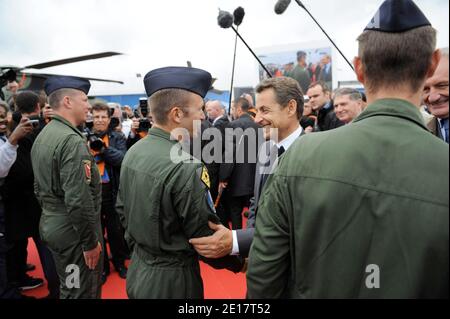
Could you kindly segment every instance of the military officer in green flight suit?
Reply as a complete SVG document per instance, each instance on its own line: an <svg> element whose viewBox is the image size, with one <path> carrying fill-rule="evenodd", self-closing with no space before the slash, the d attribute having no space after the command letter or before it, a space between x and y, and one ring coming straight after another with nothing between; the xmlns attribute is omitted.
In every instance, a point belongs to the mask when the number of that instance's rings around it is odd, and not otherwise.
<svg viewBox="0 0 450 319"><path fill-rule="evenodd" d="M199 124L205 117L203 112L204 98L211 86L212 82L211 74L201 69L177 67L167 67L149 72L146 76L144 82L154 123L147 137L132 147L126 155L122 166L117 208L125 229L125 236L132 250L131 264L127 276L127 293L130 298L143 299L167 298L172 299L198 299L204 297L203 284L200 274L199 257L193 248L189 243L189 239L211 235L213 231L208 227L208 221L219 223L209 191L210 183L207 170L203 164L186 152L189 148L183 148L183 144L199 134L200 125L196 126L195 121ZM238 257L228 256L217 260L203 259L215 268L226 268L236 273L240 271L245 264Z"/></svg>
<svg viewBox="0 0 450 319"><path fill-rule="evenodd" d="M261 197L253 244L250 251L247 277L248 297L256 298L448 298L449 286L449 146L429 132L419 111L425 80L435 72L441 54L436 48L436 31L412 0L386 0L359 39L359 55L355 60L355 68L358 79L365 86L369 107L351 124L333 131L308 135L298 140L283 156L276 172L269 179Z"/></svg>
<svg viewBox="0 0 450 319"><path fill-rule="evenodd" d="M45 90L49 98L49 102L55 114L51 122L44 128L35 141L31 155L35 181L35 191L43 210L40 222L40 235L53 254L61 284L61 299L70 298L95 299L101 297L101 285L102 261L102 248L100 242L102 238L100 216L101 194L101 184L100 177L84 136L77 128L85 122L89 107L87 94L90 88L89 81L73 77L53 76L45 82Z"/></svg>

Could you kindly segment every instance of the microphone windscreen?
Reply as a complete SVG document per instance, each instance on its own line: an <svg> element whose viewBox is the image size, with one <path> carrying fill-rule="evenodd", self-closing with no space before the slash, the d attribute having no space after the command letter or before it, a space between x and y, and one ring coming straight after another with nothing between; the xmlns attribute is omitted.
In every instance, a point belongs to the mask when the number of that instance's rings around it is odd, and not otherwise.
<svg viewBox="0 0 450 319"><path fill-rule="evenodd" d="M276 3L275 8L275 13L279 15L284 13L290 4L291 0L280 0Z"/></svg>
<svg viewBox="0 0 450 319"><path fill-rule="evenodd" d="M245 11L242 7L238 7L234 12L234 22L236 26L238 26L242 24L245 15Z"/></svg>
<svg viewBox="0 0 450 319"><path fill-rule="evenodd" d="M231 27L233 25L234 19L233 15L230 13L229 12L220 10L218 18L218 22L219 26L226 29Z"/></svg>

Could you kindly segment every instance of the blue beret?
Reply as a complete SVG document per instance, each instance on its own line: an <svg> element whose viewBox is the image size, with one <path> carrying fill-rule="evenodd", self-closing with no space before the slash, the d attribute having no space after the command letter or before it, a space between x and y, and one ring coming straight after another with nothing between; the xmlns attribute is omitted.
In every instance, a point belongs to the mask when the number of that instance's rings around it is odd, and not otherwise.
<svg viewBox="0 0 450 319"><path fill-rule="evenodd" d="M52 76L45 81L44 88L47 95L49 95L55 91L60 89L64 89L66 88L79 90L83 92L87 95L91 86L90 82L87 80L75 77L67 76Z"/></svg>
<svg viewBox="0 0 450 319"><path fill-rule="evenodd" d="M430 22L416 4L411 0L386 0L381 6L380 8L365 30L369 30L385 32L398 33L405 32L417 28L425 26L431 26Z"/></svg>
<svg viewBox="0 0 450 319"><path fill-rule="evenodd" d="M146 91L148 97L161 90L166 89L183 89L199 95L204 98L211 87L212 83L212 77L210 73L200 69L184 67L167 67L150 71L144 78L144 83Z"/></svg>

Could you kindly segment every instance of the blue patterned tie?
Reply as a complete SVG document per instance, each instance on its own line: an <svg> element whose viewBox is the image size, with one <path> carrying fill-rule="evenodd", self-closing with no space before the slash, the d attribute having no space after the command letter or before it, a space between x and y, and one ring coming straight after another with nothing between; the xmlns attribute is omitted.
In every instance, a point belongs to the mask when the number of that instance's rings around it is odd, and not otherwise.
<svg viewBox="0 0 450 319"><path fill-rule="evenodd" d="M445 136L444 137L446 142L449 143L449 120L448 118L441 121L442 128L443 127L445 132Z"/></svg>

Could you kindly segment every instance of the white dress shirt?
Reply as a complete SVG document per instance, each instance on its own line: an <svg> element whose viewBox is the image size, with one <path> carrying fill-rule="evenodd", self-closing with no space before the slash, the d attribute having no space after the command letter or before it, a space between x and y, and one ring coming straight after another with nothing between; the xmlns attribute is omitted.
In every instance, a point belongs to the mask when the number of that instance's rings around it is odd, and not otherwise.
<svg viewBox="0 0 450 319"><path fill-rule="evenodd" d="M281 141L276 144L278 148L282 147L287 151L295 141L299 138L303 131L303 129L300 125L296 130L287 137ZM237 233L234 229L232 232L233 238L233 246L231 255L238 255L239 253L239 247L237 237Z"/></svg>
<svg viewBox="0 0 450 319"><path fill-rule="evenodd" d="M9 142L4 136L0 136L0 178L5 178L8 174L10 169L16 160L17 156L17 150L18 146L14 146L11 144Z"/></svg>

